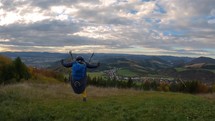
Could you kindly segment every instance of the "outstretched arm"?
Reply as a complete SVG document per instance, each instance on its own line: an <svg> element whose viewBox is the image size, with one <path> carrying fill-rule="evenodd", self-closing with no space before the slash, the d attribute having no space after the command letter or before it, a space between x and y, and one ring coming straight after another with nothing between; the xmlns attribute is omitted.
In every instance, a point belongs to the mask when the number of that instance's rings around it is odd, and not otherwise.
<svg viewBox="0 0 215 121"><path fill-rule="evenodd" d="M68 67L72 67L73 63L73 62L68 63L64 63L64 60L61 60L61 64L65 67L70 68Z"/></svg>
<svg viewBox="0 0 215 121"><path fill-rule="evenodd" d="M96 68L100 66L100 63L97 63L97 65L93 65L93 64L86 63L87 68Z"/></svg>

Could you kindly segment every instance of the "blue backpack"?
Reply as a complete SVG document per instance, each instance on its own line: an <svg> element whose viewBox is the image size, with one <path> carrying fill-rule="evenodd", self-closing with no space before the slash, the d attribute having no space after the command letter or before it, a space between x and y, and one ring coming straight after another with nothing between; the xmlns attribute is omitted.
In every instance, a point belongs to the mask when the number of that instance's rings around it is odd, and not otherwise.
<svg viewBox="0 0 215 121"><path fill-rule="evenodd" d="M77 81L82 80L85 78L86 78L86 64L81 64L77 62L74 62L73 66L72 67L72 75L73 81Z"/></svg>

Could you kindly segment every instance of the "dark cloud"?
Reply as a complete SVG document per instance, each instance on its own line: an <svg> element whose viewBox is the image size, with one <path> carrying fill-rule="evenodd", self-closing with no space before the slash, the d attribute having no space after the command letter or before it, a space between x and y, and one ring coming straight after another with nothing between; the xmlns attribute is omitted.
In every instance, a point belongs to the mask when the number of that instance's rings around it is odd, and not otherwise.
<svg viewBox="0 0 215 121"><path fill-rule="evenodd" d="M152 0L132 2L132 1L86 0L28 0L22 1L6 0L2 0L0 6L2 8L0 11L0 45L4 45L17 50L40 50L55 51L53 47L58 48L63 48L66 46L87 46L86 51L88 46L100 46L109 51L122 49L124 53L127 47L128 49L128 54L132 48L138 47L143 48L162 50L161 54L194 55L203 54L207 54L210 56L214 56L215 51L214 47L215 29L213 22L208 22L214 19L215 4L215 0L197 0L193 1L187 0L175 0L171 1L163 0ZM65 6L52 11L52 6ZM130 53L136 53L134 51ZM8 23L7 21L12 21Z"/></svg>
<svg viewBox="0 0 215 121"><path fill-rule="evenodd" d="M57 6L62 5L69 6L80 3L85 3L98 4L99 2L99 0L31 0L31 5L34 6L41 7L39 8L45 9L49 8L51 6Z"/></svg>
<svg viewBox="0 0 215 121"><path fill-rule="evenodd" d="M80 24L73 23L69 22L51 21L42 21L37 23L29 24L12 24L8 26L4 26L3 28L0 28L0 34L2 38L11 40L12 41L2 42L0 40L0 44L10 45L23 46L54 46L58 47L67 46L74 46L98 44L99 45L106 45L112 47L126 47L125 45L121 44L118 43L117 40L109 40L103 41L95 39L84 37L72 35L76 32L79 32L81 28Z"/></svg>

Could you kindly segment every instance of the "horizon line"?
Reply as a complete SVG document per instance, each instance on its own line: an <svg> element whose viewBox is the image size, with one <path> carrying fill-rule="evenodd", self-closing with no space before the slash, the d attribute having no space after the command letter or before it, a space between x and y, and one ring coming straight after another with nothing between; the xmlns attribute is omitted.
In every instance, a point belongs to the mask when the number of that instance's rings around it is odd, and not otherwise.
<svg viewBox="0 0 215 121"><path fill-rule="evenodd" d="M142 54L128 53L100 53L94 52L92 53L103 54L109 54L118 55L116 54L123 55L129 55L144 56L165 56L178 57L193 58L206 57L210 58L215 59L215 58L207 56L198 56L192 57L186 56L172 55L166 54L168 55L155 55L151 54L153 55L147 54ZM1 51L0 54L3 53L44 53L59 54L66 54L68 53L59 52L55 52L41 51ZM77 52L72 54L93 54L88 52L79 53L81 52Z"/></svg>

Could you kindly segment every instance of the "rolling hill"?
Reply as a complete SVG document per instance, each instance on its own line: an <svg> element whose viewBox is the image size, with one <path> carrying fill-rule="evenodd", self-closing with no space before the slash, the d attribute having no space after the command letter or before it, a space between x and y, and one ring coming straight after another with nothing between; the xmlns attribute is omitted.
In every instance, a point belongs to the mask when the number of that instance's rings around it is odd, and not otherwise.
<svg viewBox="0 0 215 121"><path fill-rule="evenodd" d="M210 76L215 74L215 59L206 57L192 58L186 57L164 56L155 56L141 55L119 54L112 54L96 53L92 59L92 63L100 62L101 66L97 69L88 70L92 72L97 71L102 72L107 70L116 69L120 70L119 74L125 76L129 73L133 73L132 75L140 76L155 75L159 75L160 79L162 76L174 78L179 78L189 80L198 79L204 82L214 82L214 76ZM52 53L27 52L15 52L17 53L10 52L5 53L0 53L7 56L12 58L20 56L27 65L39 68L48 68L60 72L69 73L71 69L67 69L61 66L60 61L62 59L67 59L67 60L71 59L70 54ZM85 54L73 54L73 57L80 55L84 57L87 62L92 54L88 53ZM211 77L210 79L207 77Z"/></svg>
<svg viewBox="0 0 215 121"><path fill-rule="evenodd" d="M109 66L109 64L113 64L118 62L120 61L123 63L134 63L141 66L152 68L165 68L174 66L180 64L188 62L192 60L194 58L184 57L164 56L155 56L141 55L121 54L112 54L96 53L93 58L92 60L95 62L99 61L105 65ZM62 59L70 58L70 55L66 53L57 53L37 52L1 52L0 54L7 56L13 59L14 58L20 56L24 62L28 65L37 67L41 67L45 68L50 66L54 66L52 64ZM88 61L91 55L91 53L87 53L85 54L73 54L73 57L77 57L75 56L80 55L84 57L86 61Z"/></svg>
<svg viewBox="0 0 215 121"><path fill-rule="evenodd" d="M186 68L190 68L205 69L215 69L215 59L206 57L201 57L194 59L186 64L185 66Z"/></svg>
<svg viewBox="0 0 215 121"><path fill-rule="evenodd" d="M201 57L194 59L187 64L196 64L200 63L211 64L215 64L215 59L207 57Z"/></svg>

